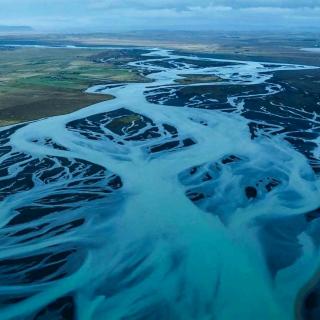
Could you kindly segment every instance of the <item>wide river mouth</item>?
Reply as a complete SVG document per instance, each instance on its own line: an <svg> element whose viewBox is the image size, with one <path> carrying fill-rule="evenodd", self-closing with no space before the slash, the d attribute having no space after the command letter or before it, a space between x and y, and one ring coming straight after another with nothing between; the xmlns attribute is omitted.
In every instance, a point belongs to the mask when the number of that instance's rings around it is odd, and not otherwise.
<svg viewBox="0 0 320 320"><path fill-rule="evenodd" d="M319 101L304 89L304 96L308 97L308 107L299 108L293 104L301 90L283 78L299 71L302 75L318 68L312 66L217 59L154 48L127 66L144 74L151 82L96 85L87 90L92 93L113 95L115 99L97 104L70 114L0 129L0 198L1 202L0 319L112 319L260 319L318 319L320 315L320 282L318 271L320 266L319 127Z"/></svg>

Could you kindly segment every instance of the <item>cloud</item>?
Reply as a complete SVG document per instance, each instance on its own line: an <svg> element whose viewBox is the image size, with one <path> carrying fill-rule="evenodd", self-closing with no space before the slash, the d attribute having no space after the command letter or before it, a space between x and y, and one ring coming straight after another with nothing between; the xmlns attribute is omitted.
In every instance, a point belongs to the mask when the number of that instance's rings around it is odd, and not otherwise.
<svg viewBox="0 0 320 320"><path fill-rule="evenodd" d="M192 0L93 0L88 3L93 8L102 8L117 9L122 8L149 9L173 9L178 11L185 10L195 7L207 8L208 7L229 7L234 9L267 7L274 8L313 8L320 7L320 0L200 0L196 1Z"/></svg>
<svg viewBox="0 0 320 320"><path fill-rule="evenodd" d="M314 30L320 30L320 0L191 0L53 0L0 0L1 9L0 14L1 24L27 24L39 29L49 31L122 31L138 29L187 29L191 30L242 29L258 28L271 29L281 28L285 29L300 28Z"/></svg>

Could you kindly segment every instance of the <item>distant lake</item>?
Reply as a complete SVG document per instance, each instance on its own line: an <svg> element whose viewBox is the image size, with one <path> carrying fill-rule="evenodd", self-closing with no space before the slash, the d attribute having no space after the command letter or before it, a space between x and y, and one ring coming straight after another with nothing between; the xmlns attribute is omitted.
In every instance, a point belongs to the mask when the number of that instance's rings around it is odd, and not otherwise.
<svg viewBox="0 0 320 320"><path fill-rule="evenodd" d="M320 48L316 47L318 48L303 48L300 50L310 52L320 53Z"/></svg>

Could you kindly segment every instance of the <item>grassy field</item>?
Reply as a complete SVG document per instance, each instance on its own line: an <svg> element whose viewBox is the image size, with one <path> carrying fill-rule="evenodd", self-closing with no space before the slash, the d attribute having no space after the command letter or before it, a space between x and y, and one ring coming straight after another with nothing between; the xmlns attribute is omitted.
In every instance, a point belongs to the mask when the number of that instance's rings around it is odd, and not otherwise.
<svg viewBox="0 0 320 320"><path fill-rule="evenodd" d="M102 83L108 83L146 81L143 77L131 70L122 66L122 59L128 60L127 56L122 55L119 59L104 63L99 63L96 57L103 52L96 50L82 49L19 48L12 50L0 50L0 125L5 125L68 113L89 105L112 98L111 96L88 94L83 92L91 85ZM117 53L111 51L107 54L117 56Z"/></svg>
<svg viewBox="0 0 320 320"><path fill-rule="evenodd" d="M183 75L184 78L182 79L178 79L176 82L180 84L192 84L201 83L218 82L223 80L220 77L211 75L202 75L190 74L188 75Z"/></svg>

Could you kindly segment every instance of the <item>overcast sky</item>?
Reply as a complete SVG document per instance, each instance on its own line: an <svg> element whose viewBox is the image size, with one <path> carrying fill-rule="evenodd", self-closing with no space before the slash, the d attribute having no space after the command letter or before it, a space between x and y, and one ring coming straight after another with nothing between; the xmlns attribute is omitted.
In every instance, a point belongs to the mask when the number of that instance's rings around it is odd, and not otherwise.
<svg viewBox="0 0 320 320"><path fill-rule="evenodd" d="M260 30L276 29L320 31L320 0L184 0L0 0L0 25L29 25L40 31L83 32L103 31L108 32L148 29L187 30L237 30L246 29Z"/></svg>

